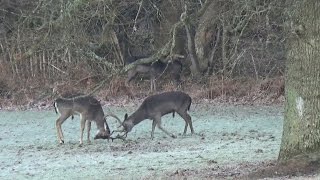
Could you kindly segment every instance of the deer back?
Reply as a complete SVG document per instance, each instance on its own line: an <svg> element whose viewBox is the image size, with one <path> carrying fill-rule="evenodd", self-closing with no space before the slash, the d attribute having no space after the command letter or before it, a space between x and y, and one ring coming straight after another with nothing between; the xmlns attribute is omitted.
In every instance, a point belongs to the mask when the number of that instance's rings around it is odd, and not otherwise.
<svg viewBox="0 0 320 180"><path fill-rule="evenodd" d="M141 106L142 108L146 110L146 114L149 116L161 115L162 116L166 114L178 111L187 110L188 110L191 104L191 97L188 95L182 92L178 91L173 91L171 92L166 92L159 94L151 96L145 99Z"/></svg>
<svg viewBox="0 0 320 180"><path fill-rule="evenodd" d="M168 74L173 76L175 80L179 81L181 72L182 70L182 64L181 62L177 60L173 60L172 62L165 63L160 60L157 61L151 64L151 76L155 77L159 76L163 74Z"/></svg>
<svg viewBox="0 0 320 180"><path fill-rule="evenodd" d="M133 114L128 117L126 113L125 118L125 119L122 124L122 127L123 125L125 131L130 132L134 125L135 125L146 119L150 119L154 120L155 118L160 116L160 117L169 113L178 112L185 112L190 109L191 101L191 97L185 93L178 91L173 91L169 92L165 92L160 94L150 96L145 99L139 107Z"/></svg>
<svg viewBox="0 0 320 180"><path fill-rule="evenodd" d="M82 116L86 116L86 119L91 120L95 120L98 118L103 118L104 116L103 110L99 101L94 98L95 97L89 96L78 96L80 97L68 98L60 98L56 99L55 104L56 109L61 113L66 112L68 112L72 114L81 114Z"/></svg>

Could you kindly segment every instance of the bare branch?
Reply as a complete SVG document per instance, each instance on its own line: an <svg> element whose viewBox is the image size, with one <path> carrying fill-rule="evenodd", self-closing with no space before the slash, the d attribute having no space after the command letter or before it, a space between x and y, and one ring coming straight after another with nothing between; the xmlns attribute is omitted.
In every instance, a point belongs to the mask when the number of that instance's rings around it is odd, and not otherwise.
<svg viewBox="0 0 320 180"><path fill-rule="evenodd" d="M141 0L141 2L139 4L139 8L134 21L133 31L134 33L137 29L136 25L137 23L137 19L140 13L142 5L143 5L143 0Z"/></svg>
<svg viewBox="0 0 320 180"><path fill-rule="evenodd" d="M64 74L68 74L68 73L64 71L52 64L48 63L47 64L49 65L60 72Z"/></svg>

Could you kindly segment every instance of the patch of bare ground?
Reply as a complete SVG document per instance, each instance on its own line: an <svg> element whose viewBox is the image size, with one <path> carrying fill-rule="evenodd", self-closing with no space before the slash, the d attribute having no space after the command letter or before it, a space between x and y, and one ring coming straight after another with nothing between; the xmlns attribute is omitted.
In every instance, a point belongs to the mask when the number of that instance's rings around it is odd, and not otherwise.
<svg viewBox="0 0 320 180"><path fill-rule="evenodd" d="M320 153L313 153L311 154L307 154L299 155L289 160L282 162L276 163L270 166L263 166L258 168L257 170L242 176L239 178L246 179L251 179L272 178L279 178L277 179L286 178L291 178L298 177L311 179L312 178L318 178L320 177L314 177L320 174Z"/></svg>
<svg viewBox="0 0 320 180"><path fill-rule="evenodd" d="M273 161L254 163L243 163L232 165L216 165L215 166L216 162L210 162L210 168L196 169L179 169L173 172L169 172L164 175L166 179L194 179L192 178L201 179L265 179L280 179L278 180L287 179L319 179L320 167L320 158L319 154L308 155L304 155L298 156L285 162L279 163L277 161ZM149 177L145 179L152 178Z"/></svg>
<svg viewBox="0 0 320 180"><path fill-rule="evenodd" d="M164 175L165 179L276 179L280 180L289 179L319 179L319 171L320 167L318 162L309 161L308 163L303 163L300 161L295 160L291 160L289 164L277 163L276 161L272 161L255 163L243 163L232 165L210 165L210 168L198 169L179 169L173 172L169 172ZM145 179L152 179L152 177L148 177Z"/></svg>
<svg viewBox="0 0 320 180"><path fill-rule="evenodd" d="M231 165L210 165L210 168L199 169L193 170L195 169L179 169L173 172L168 172L165 176L166 179L191 179L195 178L200 179L240 179L245 176L244 175L256 170L261 167L265 167L274 166L275 162L271 161L270 162L250 163L243 163ZM212 162L213 164L216 162Z"/></svg>

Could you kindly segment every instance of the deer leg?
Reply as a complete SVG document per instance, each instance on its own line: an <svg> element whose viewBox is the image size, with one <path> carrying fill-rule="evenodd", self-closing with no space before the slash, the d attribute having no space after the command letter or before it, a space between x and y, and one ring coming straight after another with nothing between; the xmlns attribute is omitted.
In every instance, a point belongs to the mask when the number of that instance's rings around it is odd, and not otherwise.
<svg viewBox="0 0 320 180"><path fill-rule="evenodd" d="M154 75L151 75L151 80L150 78L151 86L150 91L152 92L156 91L156 79Z"/></svg>
<svg viewBox="0 0 320 180"><path fill-rule="evenodd" d="M181 81L180 74L176 74L174 78L174 83L176 88L180 89L181 87Z"/></svg>
<svg viewBox="0 0 320 180"><path fill-rule="evenodd" d="M156 124L156 122L154 119L152 122L152 128L151 135L151 139L155 138L154 137L154 132Z"/></svg>
<svg viewBox="0 0 320 180"><path fill-rule="evenodd" d="M183 135L186 135L187 128L188 126L188 122L185 122L185 126L184 130Z"/></svg>
<svg viewBox="0 0 320 180"><path fill-rule="evenodd" d="M83 135L85 127L86 121L86 120L80 113L80 121L81 125L80 130L80 138L79 142L80 140L80 145L84 144L83 143Z"/></svg>
<svg viewBox="0 0 320 180"><path fill-rule="evenodd" d="M87 123L87 139L88 143L91 143L90 137L91 125L91 121L88 120Z"/></svg>
<svg viewBox="0 0 320 180"><path fill-rule="evenodd" d="M127 75L126 85L129 86L130 81L137 75L137 71L133 69L132 69L128 71L128 77Z"/></svg>
<svg viewBox="0 0 320 180"><path fill-rule="evenodd" d="M182 112L177 112L185 121L185 126L183 135L185 135L187 130L187 126L189 125L190 129L192 134L194 134L194 131L192 123L191 117L185 110L184 112L180 113Z"/></svg>
<svg viewBox="0 0 320 180"><path fill-rule="evenodd" d="M62 123L69 117L67 114L61 114L60 116L56 121L56 125L58 140L60 144L63 144L64 143L64 139L61 127Z"/></svg>
<svg viewBox="0 0 320 180"><path fill-rule="evenodd" d="M170 133L162 127L161 122L161 117L156 119L156 123L159 129L161 130L169 136L173 138L177 138L176 137L175 135Z"/></svg>

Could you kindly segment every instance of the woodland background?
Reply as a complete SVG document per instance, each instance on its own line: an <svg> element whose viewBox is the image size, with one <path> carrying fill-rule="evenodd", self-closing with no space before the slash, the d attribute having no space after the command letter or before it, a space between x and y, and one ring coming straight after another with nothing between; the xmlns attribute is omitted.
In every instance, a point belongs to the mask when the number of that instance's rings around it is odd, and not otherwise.
<svg viewBox="0 0 320 180"><path fill-rule="evenodd" d="M148 62L161 58L166 61L175 55L182 55L183 73L183 81L182 88L200 99L217 99L224 102L259 102L270 103L283 101L285 58L286 52L285 43L288 32L285 31L285 19L288 15L283 1L273 0L179 0L175 1L171 0L89 0L0 0L0 92L1 104L5 106L27 104L33 104L38 101L52 98L53 89L58 89L62 93L73 91L79 91L85 93L95 92L108 101L115 97L140 97L149 92L149 82L136 80L132 87L125 86L126 70L131 67L126 66L126 60L131 56L147 56L152 57ZM173 89L168 78L160 82L163 91Z"/></svg>

